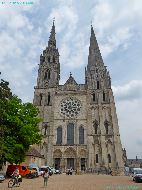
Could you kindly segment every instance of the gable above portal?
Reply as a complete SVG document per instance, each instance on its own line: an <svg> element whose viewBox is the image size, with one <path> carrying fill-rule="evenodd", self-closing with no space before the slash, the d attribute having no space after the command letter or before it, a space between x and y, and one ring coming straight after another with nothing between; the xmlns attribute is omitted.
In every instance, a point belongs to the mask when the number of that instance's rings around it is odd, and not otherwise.
<svg viewBox="0 0 142 190"><path fill-rule="evenodd" d="M79 86L75 80L72 76L71 72L70 74L70 77L69 78L63 86L63 89L67 91L75 91L79 90Z"/></svg>

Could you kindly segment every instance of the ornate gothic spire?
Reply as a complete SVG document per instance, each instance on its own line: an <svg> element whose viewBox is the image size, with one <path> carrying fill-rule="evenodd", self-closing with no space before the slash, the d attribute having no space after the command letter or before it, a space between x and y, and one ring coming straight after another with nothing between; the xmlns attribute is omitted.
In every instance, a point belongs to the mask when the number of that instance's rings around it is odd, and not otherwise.
<svg viewBox="0 0 142 190"><path fill-rule="evenodd" d="M54 21L53 19L53 24L51 30L49 39L48 44L48 45L44 51L43 49L43 54L41 54L40 59L39 73L38 80L38 86L43 87L41 88L57 87L59 85L60 75L60 70L59 53L57 47L56 49L55 28Z"/></svg>
<svg viewBox="0 0 142 190"><path fill-rule="evenodd" d="M54 19L53 22L52 29L51 30L49 39L48 44L49 47L56 48L56 42L55 35L56 34L55 31Z"/></svg>

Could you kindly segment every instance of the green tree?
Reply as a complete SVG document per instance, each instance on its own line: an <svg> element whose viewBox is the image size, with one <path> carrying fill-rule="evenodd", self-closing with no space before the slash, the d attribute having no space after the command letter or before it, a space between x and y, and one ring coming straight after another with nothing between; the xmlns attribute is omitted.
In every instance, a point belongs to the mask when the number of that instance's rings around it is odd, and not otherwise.
<svg viewBox="0 0 142 190"><path fill-rule="evenodd" d="M0 87L0 141L1 145L0 152L0 165L1 165L7 161L11 163L16 163L16 164L20 163L24 161L25 155L30 146L31 145L40 143L41 139L41 134L40 136L38 125L40 121L41 120L37 117L39 112L38 110L33 104L29 103L22 103L22 101L16 96L12 95L11 91L9 87L9 83L3 80L1 80Z"/></svg>

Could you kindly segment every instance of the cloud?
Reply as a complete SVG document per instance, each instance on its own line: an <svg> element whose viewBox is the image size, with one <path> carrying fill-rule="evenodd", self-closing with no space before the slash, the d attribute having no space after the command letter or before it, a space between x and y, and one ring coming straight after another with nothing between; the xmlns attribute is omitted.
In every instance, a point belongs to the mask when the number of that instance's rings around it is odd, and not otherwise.
<svg viewBox="0 0 142 190"><path fill-rule="evenodd" d="M93 17L93 25L96 26L97 30L97 36L99 40L101 43L101 50L104 57L106 57L110 54L115 51L119 48L123 49L121 48L127 49L129 45L130 44L131 44L130 40L135 34L136 36L136 28L141 28L142 30L142 25L140 21L140 17L142 20L142 11L141 13L142 2L131 1L131 2L127 0L125 1L121 0L118 2L110 0L99 0L95 5L91 12Z"/></svg>
<svg viewBox="0 0 142 190"><path fill-rule="evenodd" d="M59 46L60 52L60 61L63 66L64 67L73 69L78 68L85 64L84 60L85 60L83 55L86 50L84 40L84 35L79 32L78 34L78 30L77 26L79 18L78 17L77 11L73 2L74 1L69 1L65 3L65 1L57 1L57 7L52 9L50 13L46 23L45 22L45 26L48 21L49 24L54 17L55 17L56 28L56 32L60 34L58 35L62 34L62 38L61 38ZM48 32L51 28L52 27L48 25Z"/></svg>
<svg viewBox="0 0 142 190"><path fill-rule="evenodd" d="M28 12L32 12L33 6L27 7L23 6L17 7L16 4L13 8L13 6L0 7L0 29L1 27L0 34L0 45L1 43L0 50L1 54L0 59L0 70L4 79L9 81L14 94L15 94L21 97L23 101L27 101L32 100L33 85L34 86L32 74L37 66L37 62L39 55L36 53L38 49L40 49L41 44L40 40L41 34L38 29L34 26L30 19L26 14ZM39 3L36 0L35 3Z"/></svg>
<svg viewBox="0 0 142 190"><path fill-rule="evenodd" d="M116 101L116 105L120 131L122 144L126 149L128 158L135 158L136 154L140 159L142 154L141 147L141 138L142 130L141 126L142 120L141 114L142 114L141 108L142 102L142 80L132 80L126 84L119 86L114 86L112 87Z"/></svg>
<svg viewBox="0 0 142 190"><path fill-rule="evenodd" d="M142 140L138 139L136 142L138 146L142 146Z"/></svg>
<svg viewBox="0 0 142 190"><path fill-rule="evenodd" d="M128 100L126 101L131 101L135 100L142 99L142 80L135 80L131 81L128 83L122 86L114 86L112 87L117 100L121 101Z"/></svg>
<svg viewBox="0 0 142 190"><path fill-rule="evenodd" d="M136 155L140 158L142 157L142 153L141 146L140 142L141 142L142 127L141 126L142 122L142 118L141 116L142 112L141 111L142 99L138 99L134 101L126 101L128 100L120 101L116 101L116 105L120 131L121 139L123 147L125 147L127 151L127 154L128 158L135 158L136 156Z"/></svg>
<svg viewBox="0 0 142 190"><path fill-rule="evenodd" d="M111 36L107 38L107 42L104 42L106 43L100 45L100 48L102 53L104 57L106 57L111 53L115 51L119 48L127 49L130 42L129 43L129 39L132 37L132 33L131 33L129 28L125 27L121 28L123 29L119 29L115 32L117 33L112 34Z"/></svg>

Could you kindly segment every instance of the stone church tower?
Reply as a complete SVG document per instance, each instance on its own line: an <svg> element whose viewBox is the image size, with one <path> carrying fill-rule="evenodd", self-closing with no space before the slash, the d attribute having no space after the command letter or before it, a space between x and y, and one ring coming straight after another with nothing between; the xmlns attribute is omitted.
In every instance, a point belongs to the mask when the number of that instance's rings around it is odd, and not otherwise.
<svg viewBox="0 0 142 190"><path fill-rule="evenodd" d="M121 143L114 99L111 87L111 79L109 73L104 65L103 61L95 35L92 25L91 29L90 45L89 49L88 64L85 70L85 84L78 84L71 74L64 85L59 85L60 75L59 53L56 46L55 29L54 21L49 39L48 45L40 57L40 61L38 73L37 86L35 87L34 98L34 104L39 108L40 112L39 117L43 119L39 126L44 138L39 148L40 153L45 156L47 165L62 169L63 171L71 167L77 170L83 170L86 168L98 168L102 167L116 169L120 169L124 168L122 147Z"/></svg>

